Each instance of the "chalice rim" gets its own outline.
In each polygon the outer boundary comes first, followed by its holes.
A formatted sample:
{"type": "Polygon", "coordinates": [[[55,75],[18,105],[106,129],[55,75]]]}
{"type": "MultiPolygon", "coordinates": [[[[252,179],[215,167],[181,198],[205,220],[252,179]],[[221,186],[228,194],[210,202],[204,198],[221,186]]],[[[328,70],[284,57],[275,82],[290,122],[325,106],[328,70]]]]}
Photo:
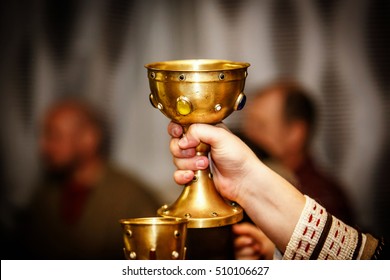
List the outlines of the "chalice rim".
{"type": "Polygon", "coordinates": [[[204,72],[223,71],[244,69],[249,67],[251,63],[230,60],[214,59],[184,59],[182,60],[174,60],[158,61],[146,64],[143,66],[146,68],[153,71],[179,72],[204,72]],[[175,68],[173,69],[165,68],[168,65],[174,66],[181,65],[185,65],[192,66],[196,64],[203,65],[211,64],[209,65],[215,64],[228,65],[228,67],[221,67],[223,66],[207,69],[195,69],[175,68]],[[165,65],[165,67],[160,66],[165,65]]]}
{"type": "Polygon", "coordinates": [[[123,225],[175,225],[184,224],[188,223],[188,219],[184,218],[176,217],[142,217],[140,218],[129,218],[121,219],[120,218],[119,223],[123,225]]]}

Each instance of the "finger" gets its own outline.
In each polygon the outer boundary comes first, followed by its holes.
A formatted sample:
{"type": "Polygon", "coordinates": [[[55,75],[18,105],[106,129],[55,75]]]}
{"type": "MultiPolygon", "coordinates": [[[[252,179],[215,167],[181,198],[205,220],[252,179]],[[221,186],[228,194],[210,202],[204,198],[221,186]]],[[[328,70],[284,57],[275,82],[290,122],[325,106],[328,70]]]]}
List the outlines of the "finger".
{"type": "Polygon", "coordinates": [[[261,254],[261,249],[260,244],[256,243],[253,239],[247,236],[240,236],[234,240],[234,249],[237,251],[239,251],[243,249],[244,248],[248,247],[252,248],[252,250],[261,254]]]}
{"type": "Polygon", "coordinates": [[[174,157],[173,160],[176,167],[180,170],[202,170],[207,168],[209,163],[209,161],[207,157],[203,156],[193,156],[195,157],[187,158],[180,158],[174,157]]]}
{"type": "Polygon", "coordinates": [[[235,252],[236,258],[243,259],[259,259],[260,255],[259,252],[255,251],[252,247],[245,247],[235,252]]]}
{"type": "Polygon", "coordinates": [[[194,172],[190,170],[178,170],[174,172],[174,179],[177,184],[182,185],[186,184],[191,181],[194,177],[194,172]]]}
{"type": "Polygon", "coordinates": [[[178,124],[171,121],[168,126],[168,132],[170,136],[178,138],[182,136],[183,132],[183,130],[182,126],[178,124]]]}
{"type": "Polygon", "coordinates": [[[256,255],[250,256],[241,256],[237,255],[234,257],[238,260],[259,260],[260,258],[261,257],[256,255]]]}
{"type": "Polygon", "coordinates": [[[193,148],[197,146],[201,142],[203,142],[217,147],[219,143],[219,145],[223,143],[223,139],[225,138],[227,133],[231,134],[223,128],[211,125],[203,124],[192,124],[188,130],[178,143],[181,149],[193,148]]]}
{"type": "Polygon", "coordinates": [[[260,256],[255,255],[251,256],[247,256],[245,255],[241,256],[236,254],[235,257],[236,260],[259,260],[260,258],[260,256]]]}
{"type": "Polygon", "coordinates": [[[237,248],[241,248],[247,246],[253,245],[254,241],[251,237],[244,235],[243,235],[234,239],[234,247],[237,248]]]}
{"type": "Polygon", "coordinates": [[[181,158],[187,158],[194,157],[196,153],[195,148],[183,149],[180,148],[178,144],[179,138],[172,138],[170,142],[170,150],[174,157],[181,158]]]}
{"type": "Polygon", "coordinates": [[[260,229],[256,226],[252,224],[247,222],[242,222],[244,223],[241,223],[233,225],[233,232],[237,235],[247,235],[252,237],[256,237],[261,233],[262,233],[260,229]]]}

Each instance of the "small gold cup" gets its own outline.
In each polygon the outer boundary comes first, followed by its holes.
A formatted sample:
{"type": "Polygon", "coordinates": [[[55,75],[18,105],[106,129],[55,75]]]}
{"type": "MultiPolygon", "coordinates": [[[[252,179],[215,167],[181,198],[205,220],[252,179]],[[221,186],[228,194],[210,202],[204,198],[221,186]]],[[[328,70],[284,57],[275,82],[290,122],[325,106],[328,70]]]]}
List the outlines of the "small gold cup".
{"type": "MultiPolygon", "coordinates": [[[[249,63],[220,60],[201,59],[197,60],[177,60],[151,63],[146,65],[151,93],[149,98],[152,105],[173,121],[183,126],[185,132],[190,124],[197,123],[216,124],[236,110],[241,110],[245,105],[246,97],[243,91],[249,63]]],[[[206,228],[223,226],[235,223],[241,220],[243,216],[243,209],[235,203],[223,199],[216,190],[212,178],[212,172],[208,169],[195,171],[195,178],[186,185],[180,197],[170,206],[164,205],[158,210],[158,214],[165,217],[185,218],[189,220],[188,228],[206,228]]],[[[201,142],[196,149],[197,155],[209,156],[210,146],[201,142]]]]}
{"type": "Polygon", "coordinates": [[[122,227],[124,243],[124,249],[125,258],[129,260],[154,260],[158,259],[163,260],[180,260],[185,259],[186,249],[185,244],[187,233],[187,226],[188,220],[177,218],[152,217],[150,218],[145,218],[123,219],[119,221],[122,227]]]}

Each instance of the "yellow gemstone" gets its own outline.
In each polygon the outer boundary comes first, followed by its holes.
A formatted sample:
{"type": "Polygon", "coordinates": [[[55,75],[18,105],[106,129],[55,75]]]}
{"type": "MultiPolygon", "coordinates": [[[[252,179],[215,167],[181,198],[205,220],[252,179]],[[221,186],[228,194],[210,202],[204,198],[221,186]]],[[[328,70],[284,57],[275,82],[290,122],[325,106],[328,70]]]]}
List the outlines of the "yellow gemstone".
{"type": "Polygon", "coordinates": [[[176,108],[179,114],[184,115],[188,115],[192,110],[191,102],[187,100],[184,98],[179,98],[177,101],[176,108]]]}

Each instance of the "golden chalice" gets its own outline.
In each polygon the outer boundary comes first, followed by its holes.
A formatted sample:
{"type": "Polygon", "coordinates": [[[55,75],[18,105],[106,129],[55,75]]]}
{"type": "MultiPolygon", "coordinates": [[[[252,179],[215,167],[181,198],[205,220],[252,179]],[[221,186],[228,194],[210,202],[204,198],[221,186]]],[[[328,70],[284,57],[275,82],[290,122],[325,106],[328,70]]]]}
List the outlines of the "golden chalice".
{"type": "MultiPolygon", "coordinates": [[[[224,60],[216,60],[200,59],[198,60],[180,60],[151,63],[146,65],[151,93],[149,97],[152,105],[173,121],[183,126],[185,132],[190,124],[197,123],[218,124],[235,110],[241,110],[245,105],[246,97],[243,92],[249,63],[236,62],[224,60]]],[[[234,202],[227,201],[220,196],[214,185],[210,168],[203,170],[197,170],[192,181],[186,185],[178,199],[171,206],[165,205],[158,210],[158,214],[164,217],[188,219],[188,228],[206,228],[223,226],[232,224],[241,220],[243,216],[243,209],[234,202]]],[[[209,145],[202,143],[196,149],[197,155],[208,156],[210,149],[209,145]]]]}
{"type": "Polygon", "coordinates": [[[185,244],[187,232],[187,225],[188,221],[185,219],[157,217],[153,217],[149,218],[143,218],[123,219],[119,221],[122,227],[124,245],[124,249],[125,258],[129,260],[146,260],[167,259],[180,260],[185,259],[186,249],[185,244]]]}

